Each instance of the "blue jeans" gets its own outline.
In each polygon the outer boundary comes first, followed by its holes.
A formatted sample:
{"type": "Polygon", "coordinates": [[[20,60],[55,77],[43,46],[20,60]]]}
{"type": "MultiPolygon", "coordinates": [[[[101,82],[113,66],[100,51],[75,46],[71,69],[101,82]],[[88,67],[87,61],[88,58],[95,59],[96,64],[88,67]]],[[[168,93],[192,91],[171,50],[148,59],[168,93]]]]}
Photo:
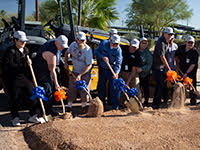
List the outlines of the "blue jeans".
{"type": "Polygon", "coordinates": [[[103,102],[104,108],[106,107],[106,103],[105,99],[106,95],[106,83],[108,79],[109,81],[109,87],[110,99],[112,103],[112,108],[114,109],[118,109],[119,107],[118,98],[119,100],[120,95],[120,91],[119,91],[116,89],[114,89],[113,80],[114,82],[113,75],[110,70],[107,70],[99,67],[99,72],[98,89],[98,95],[102,102],[103,102]]]}

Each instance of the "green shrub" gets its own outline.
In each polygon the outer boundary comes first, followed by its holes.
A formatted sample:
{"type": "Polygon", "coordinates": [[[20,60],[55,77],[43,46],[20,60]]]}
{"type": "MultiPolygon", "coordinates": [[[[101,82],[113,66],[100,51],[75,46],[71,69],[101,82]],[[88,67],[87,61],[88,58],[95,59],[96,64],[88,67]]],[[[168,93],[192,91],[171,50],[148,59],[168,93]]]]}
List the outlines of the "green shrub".
{"type": "Polygon", "coordinates": [[[185,40],[179,39],[175,39],[174,42],[179,46],[185,44],[185,40]]]}
{"type": "Polygon", "coordinates": [[[153,39],[148,39],[148,46],[151,50],[152,48],[152,46],[153,48],[155,44],[155,40],[153,39]]]}

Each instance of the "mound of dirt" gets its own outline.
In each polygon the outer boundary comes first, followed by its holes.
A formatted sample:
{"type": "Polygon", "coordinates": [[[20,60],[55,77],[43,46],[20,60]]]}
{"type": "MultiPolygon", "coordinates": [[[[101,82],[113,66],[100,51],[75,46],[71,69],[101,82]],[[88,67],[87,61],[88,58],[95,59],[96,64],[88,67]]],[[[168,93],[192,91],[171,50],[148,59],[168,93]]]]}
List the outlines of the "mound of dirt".
{"type": "Polygon", "coordinates": [[[82,116],[67,120],[59,119],[43,124],[34,125],[26,128],[23,131],[25,140],[31,149],[49,150],[50,149],[63,149],[61,150],[70,149],[92,149],[90,150],[99,149],[157,149],[161,150],[168,149],[200,149],[200,112],[199,108],[192,110],[186,108],[181,110],[165,109],[154,110],[148,109],[144,110],[144,112],[136,115],[131,114],[128,110],[124,111],[111,111],[105,112],[103,116],[99,118],[90,118],[82,116]]]}

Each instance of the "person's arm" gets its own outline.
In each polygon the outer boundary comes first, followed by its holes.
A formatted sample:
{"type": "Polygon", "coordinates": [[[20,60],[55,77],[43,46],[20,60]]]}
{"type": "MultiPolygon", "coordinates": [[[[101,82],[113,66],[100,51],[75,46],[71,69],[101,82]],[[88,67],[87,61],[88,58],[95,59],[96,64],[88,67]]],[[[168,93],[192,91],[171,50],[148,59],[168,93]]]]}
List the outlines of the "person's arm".
{"type": "Polygon", "coordinates": [[[81,76],[82,76],[90,70],[92,66],[92,64],[91,64],[87,66],[86,66],[82,72],[76,77],[76,81],[77,81],[81,80],[81,76]]]}
{"type": "Polygon", "coordinates": [[[165,56],[164,55],[160,55],[160,58],[163,63],[168,70],[172,70],[171,69],[167,61],[165,56]]]}
{"type": "Polygon", "coordinates": [[[130,76],[129,76],[127,81],[126,82],[127,85],[129,85],[130,81],[134,78],[137,72],[137,70],[135,66],[133,66],[131,72],[130,76]]]}
{"type": "Polygon", "coordinates": [[[197,51],[194,51],[192,58],[191,60],[190,58],[191,63],[190,61],[191,64],[189,68],[187,70],[184,75],[184,78],[188,76],[186,75],[189,74],[195,67],[198,63],[198,61],[199,55],[197,51]]]}
{"type": "Polygon", "coordinates": [[[122,61],[123,60],[122,51],[120,47],[117,49],[116,55],[116,59],[113,69],[116,74],[120,74],[119,73],[121,69],[122,61]]]}
{"type": "Polygon", "coordinates": [[[191,64],[189,68],[187,70],[183,76],[183,78],[186,78],[189,73],[194,69],[195,65],[196,64],[191,64]]]}
{"type": "Polygon", "coordinates": [[[56,70],[56,55],[53,54],[53,53],[46,51],[48,52],[43,52],[42,57],[43,55],[43,57],[47,62],[49,71],[50,71],[54,82],[55,88],[57,91],[60,87],[58,83],[56,71],[55,68],[56,70]]]}
{"type": "Polygon", "coordinates": [[[70,58],[70,54],[67,50],[65,53],[65,68],[66,66],[68,70],[68,59],[70,58]]]}

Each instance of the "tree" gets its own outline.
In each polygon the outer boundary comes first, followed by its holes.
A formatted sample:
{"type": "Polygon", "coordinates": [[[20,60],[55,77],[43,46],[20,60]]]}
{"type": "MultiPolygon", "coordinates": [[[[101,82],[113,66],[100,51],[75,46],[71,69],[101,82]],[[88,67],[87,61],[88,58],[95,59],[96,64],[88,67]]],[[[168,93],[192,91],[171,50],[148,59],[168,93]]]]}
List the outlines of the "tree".
{"type": "Polygon", "coordinates": [[[157,30],[160,34],[164,27],[165,27],[175,23],[179,20],[185,20],[190,18],[192,14],[192,10],[189,7],[186,2],[186,0],[137,0],[132,0],[132,1],[131,5],[127,8],[128,13],[127,16],[128,16],[126,22],[129,27],[138,27],[138,26],[143,24],[144,28],[151,30],[149,31],[157,30]]]}
{"type": "MultiPolygon", "coordinates": [[[[110,25],[110,23],[119,18],[117,16],[118,14],[115,7],[114,7],[116,4],[116,0],[82,0],[82,4],[81,21],[81,25],[84,26],[97,28],[102,29],[106,29],[106,27],[110,25]]],[[[42,2],[40,6],[40,20],[42,20],[42,22],[46,22],[53,18],[52,16],[56,16],[57,15],[59,11],[58,6],[55,0],[49,0],[42,2]]],[[[71,1],[72,7],[72,11],[75,24],[77,24],[78,12],[78,0],[73,0],[71,1]]],[[[63,0],[62,3],[63,16],[68,17],[68,14],[66,0],[63,0]]],[[[65,22],[69,23],[68,20],[65,22]]]]}

